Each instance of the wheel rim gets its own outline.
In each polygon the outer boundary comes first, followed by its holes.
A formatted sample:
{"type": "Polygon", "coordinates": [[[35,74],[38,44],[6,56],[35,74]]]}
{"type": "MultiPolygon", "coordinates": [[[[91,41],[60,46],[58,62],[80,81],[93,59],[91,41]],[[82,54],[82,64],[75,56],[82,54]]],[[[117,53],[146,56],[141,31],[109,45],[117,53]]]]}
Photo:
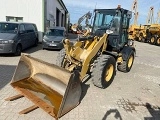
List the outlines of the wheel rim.
{"type": "Polygon", "coordinates": [[[153,36],[151,39],[151,43],[154,43],[155,40],[153,36]]]}
{"type": "Polygon", "coordinates": [[[110,64],[107,69],[105,76],[105,79],[107,82],[110,81],[111,78],[113,74],[114,70],[114,68],[112,64],[110,64]]]}
{"type": "Polygon", "coordinates": [[[132,66],[133,60],[133,56],[131,55],[128,61],[128,67],[130,68],[132,66]]]}
{"type": "Polygon", "coordinates": [[[157,44],[160,45],[160,38],[157,39],[157,44]]]}

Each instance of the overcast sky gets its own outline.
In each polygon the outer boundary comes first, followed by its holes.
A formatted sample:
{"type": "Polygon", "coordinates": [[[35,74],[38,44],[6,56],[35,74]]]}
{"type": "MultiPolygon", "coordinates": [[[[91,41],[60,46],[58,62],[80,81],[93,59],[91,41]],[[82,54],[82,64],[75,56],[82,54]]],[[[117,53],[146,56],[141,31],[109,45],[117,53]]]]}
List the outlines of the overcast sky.
{"type": "MultiPolygon", "coordinates": [[[[105,9],[110,8],[115,8],[119,5],[124,8],[127,9],[131,10],[132,4],[133,4],[133,0],[63,0],[70,14],[70,17],[71,23],[77,23],[78,19],[79,18],[83,15],[89,11],[92,12],[95,7],[100,9],[103,8],[105,9]]],[[[154,17],[156,18],[158,10],[159,8],[160,10],[160,0],[138,0],[138,10],[139,14],[138,23],[141,24],[145,24],[146,22],[147,17],[148,15],[149,9],[152,5],[154,8],[154,17]]],[[[134,19],[130,20],[133,21],[133,20],[134,19]]]]}

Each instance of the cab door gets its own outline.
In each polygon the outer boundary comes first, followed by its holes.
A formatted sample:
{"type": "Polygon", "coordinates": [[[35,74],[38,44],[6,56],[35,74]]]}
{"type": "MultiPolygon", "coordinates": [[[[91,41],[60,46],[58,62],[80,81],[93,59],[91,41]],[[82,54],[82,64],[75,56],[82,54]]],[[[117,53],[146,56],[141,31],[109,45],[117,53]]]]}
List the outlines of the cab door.
{"type": "Polygon", "coordinates": [[[20,24],[19,28],[18,39],[18,43],[21,43],[22,45],[22,49],[28,48],[26,47],[28,46],[27,39],[26,32],[24,24],[20,24]]]}
{"type": "Polygon", "coordinates": [[[124,14],[124,16],[122,20],[122,27],[120,33],[120,38],[119,45],[121,45],[123,47],[128,41],[128,29],[129,19],[128,19],[126,14],[124,14]]]}

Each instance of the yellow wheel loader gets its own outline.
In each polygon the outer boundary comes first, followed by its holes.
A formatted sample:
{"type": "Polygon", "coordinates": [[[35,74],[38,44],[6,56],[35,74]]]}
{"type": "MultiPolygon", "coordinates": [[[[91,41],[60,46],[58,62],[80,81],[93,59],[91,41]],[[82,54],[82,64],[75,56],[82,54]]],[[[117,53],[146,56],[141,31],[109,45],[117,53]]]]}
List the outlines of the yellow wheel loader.
{"type": "Polygon", "coordinates": [[[59,118],[68,112],[79,104],[81,95],[81,82],[84,78],[86,74],[91,73],[94,85],[101,88],[105,88],[109,86],[113,80],[116,72],[116,68],[120,71],[125,72],[129,72],[132,67],[135,55],[135,48],[131,46],[131,42],[127,40],[128,36],[128,31],[129,23],[131,16],[132,12],[119,7],[114,9],[95,9],[95,15],[93,24],[92,33],[86,36],[77,39],[76,43],[74,44],[68,39],[63,40],[64,48],[59,53],[57,60],[57,65],[51,64],[38,59],[32,57],[28,55],[22,55],[19,62],[12,80],[11,85],[17,90],[24,96],[31,100],[35,105],[41,108],[54,117],[59,118]]]}
{"type": "Polygon", "coordinates": [[[113,80],[115,75],[116,69],[116,68],[120,71],[125,72],[129,72],[132,66],[134,60],[135,54],[135,48],[131,46],[130,41],[128,41],[128,32],[127,32],[129,25],[129,21],[131,17],[131,13],[127,10],[121,8],[117,9],[96,9],[95,12],[95,16],[91,35],[86,37],[78,38],[76,43],[74,44],[68,39],[67,39],[63,41],[64,45],[64,49],[61,50],[57,58],[57,62],[56,64],[72,72],[75,70],[79,71],[81,80],[85,77],[87,73],[91,72],[92,78],[94,85],[101,88],[105,88],[109,86],[113,80]]]}

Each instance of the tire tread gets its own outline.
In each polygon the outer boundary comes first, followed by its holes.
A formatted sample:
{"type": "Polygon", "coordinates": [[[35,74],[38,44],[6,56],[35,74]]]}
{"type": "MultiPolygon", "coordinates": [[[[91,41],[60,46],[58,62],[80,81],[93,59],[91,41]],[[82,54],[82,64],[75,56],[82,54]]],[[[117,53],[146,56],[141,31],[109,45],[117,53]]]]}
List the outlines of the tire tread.
{"type": "MultiPolygon", "coordinates": [[[[105,88],[109,86],[109,83],[108,85],[104,85],[103,81],[102,80],[102,76],[104,67],[109,59],[111,59],[112,56],[108,55],[101,55],[97,58],[98,59],[94,61],[93,69],[91,74],[92,80],[94,85],[100,88],[105,88]]],[[[115,73],[115,68],[114,71],[113,76],[116,76],[114,75],[115,73]]],[[[113,60],[115,60],[114,58],[113,60]]]]}

